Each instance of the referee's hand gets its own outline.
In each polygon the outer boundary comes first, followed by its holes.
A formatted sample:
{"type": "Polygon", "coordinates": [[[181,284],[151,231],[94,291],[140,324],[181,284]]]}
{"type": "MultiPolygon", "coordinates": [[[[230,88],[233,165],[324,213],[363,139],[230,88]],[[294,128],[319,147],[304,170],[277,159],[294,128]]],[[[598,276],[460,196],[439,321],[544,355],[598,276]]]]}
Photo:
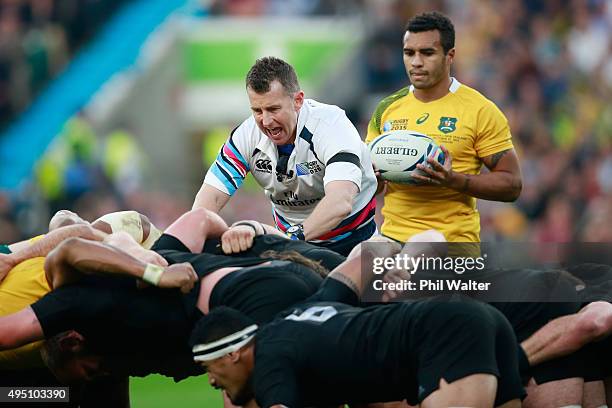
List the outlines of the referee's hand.
{"type": "Polygon", "coordinates": [[[198,277],[192,265],[188,263],[177,263],[169,266],[165,268],[158,285],[161,288],[179,288],[184,293],[189,293],[198,279],[198,277]]]}

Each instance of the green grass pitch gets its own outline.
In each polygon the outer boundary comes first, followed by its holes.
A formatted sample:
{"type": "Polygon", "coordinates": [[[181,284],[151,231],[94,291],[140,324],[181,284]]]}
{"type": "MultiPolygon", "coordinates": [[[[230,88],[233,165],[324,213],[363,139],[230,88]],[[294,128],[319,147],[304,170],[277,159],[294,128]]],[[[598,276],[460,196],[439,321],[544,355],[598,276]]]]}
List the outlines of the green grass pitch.
{"type": "Polygon", "coordinates": [[[193,408],[220,408],[223,406],[222,401],[221,392],[212,388],[208,383],[208,377],[204,375],[196,377],[190,377],[176,384],[172,379],[159,375],[150,375],[144,378],[130,377],[130,399],[132,408],[166,408],[170,407],[193,408]]]}

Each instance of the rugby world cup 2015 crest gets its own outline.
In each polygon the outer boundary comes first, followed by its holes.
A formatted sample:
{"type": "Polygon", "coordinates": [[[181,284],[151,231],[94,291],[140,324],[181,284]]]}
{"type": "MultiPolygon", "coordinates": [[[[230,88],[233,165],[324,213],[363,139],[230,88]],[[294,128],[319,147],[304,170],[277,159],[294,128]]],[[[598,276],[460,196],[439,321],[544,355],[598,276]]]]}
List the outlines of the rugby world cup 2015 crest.
{"type": "Polygon", "coordinates": [[[297,176],[301,176],[313,174],[314,174],[323,170],[322,169],[317,161],[315,160],[316,161],[305,162],[296,164],[296,168],[297,176]]]}
{"type": "Polygon", "coordinates": [[[448,133],[452,132],[456,130],[456,126],[457,118],[449,117],[441,117],[440,119],[440,123],[438,127],[439,130],[444,133],[448,133]]]}

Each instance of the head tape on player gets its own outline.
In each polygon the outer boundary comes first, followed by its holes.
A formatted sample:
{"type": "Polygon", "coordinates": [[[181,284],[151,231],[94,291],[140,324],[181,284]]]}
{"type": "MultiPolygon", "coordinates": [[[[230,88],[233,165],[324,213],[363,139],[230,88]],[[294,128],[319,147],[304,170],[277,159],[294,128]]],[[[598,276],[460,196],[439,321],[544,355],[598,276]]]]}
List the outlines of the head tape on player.
{"type": "Polygon", "coordinates": [[[240,349],[242,347],[250,342],[254,337],[258,329],[258,325],[254,324],[237,332],[210,343],[200,344],[194,345],[192,351],[194,355],[194,361],[199,362],[208,362],[240,349]]]}

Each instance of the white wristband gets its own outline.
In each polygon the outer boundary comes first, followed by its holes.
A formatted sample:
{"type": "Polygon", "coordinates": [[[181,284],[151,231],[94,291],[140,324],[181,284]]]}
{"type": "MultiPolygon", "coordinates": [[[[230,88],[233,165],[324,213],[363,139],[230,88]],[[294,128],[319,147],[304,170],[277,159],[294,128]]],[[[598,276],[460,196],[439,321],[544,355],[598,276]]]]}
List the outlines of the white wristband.
{"type": "Polygon", "coordinates": [[[164,268],[158,265],[152,264],[147,264],[143,275],[142,280],[153,285],[158,286],[161,277],[164,272],[164,268]]]}

